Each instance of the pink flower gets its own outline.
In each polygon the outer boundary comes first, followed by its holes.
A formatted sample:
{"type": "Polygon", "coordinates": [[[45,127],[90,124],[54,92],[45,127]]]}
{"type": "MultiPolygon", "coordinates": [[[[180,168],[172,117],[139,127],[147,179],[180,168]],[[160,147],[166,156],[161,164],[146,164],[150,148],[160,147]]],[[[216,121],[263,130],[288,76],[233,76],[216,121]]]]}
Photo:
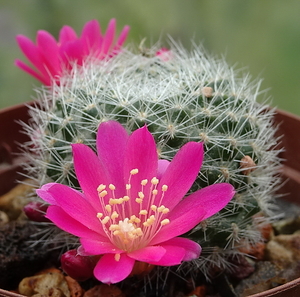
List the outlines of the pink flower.
{"type": "Polygon", "coordinates": [[[171,50],[168,49],[163,47],[164,48],[159,49],[156,53],[156,57],[157,56],[163,60],[164,61],[168,61],[172,58],[172,54],[171,50]]]}
{"type": "Polygon", "coordinates": [[[203,143],[189,142],[181,148],[171,162],[164,160],[158,160],[156,145],[153,137],[146,126],[135,131],[129,136],[124,128],[117,122],[109,121],[102,123],[99,127],[96,140],[98,156],[87,146],[83,144],[73,144],[74,167],[82,192],[73,189],[67,186],[55,183],[47,184],[37,191],[38,195],[49,204],[46,216],[60,228],[80,238],[81,245],[78,250],[80,254],[85,256],[102,255],[94,268],[94,276],[103,283],[116,283],[126,278],[132,271],[135,261],[140,261],[155,265],[170,266],[199,257],[202,248],[195,242],[178,236],[190,230],[196,225],[225,207],[234,194],[234,189],[230,184],[222,183],[213,185],[197,191],[183,199],[198,175],[203,159],[203,143]]]}
{"type": "Polygon", "coordinates": [[[46,31],[41,30],[37,32],[36,44],[25,36],[19,34],[16,38],[20,48],[24,54],[34,67],[31,67],[19,60],[14,61],[17,66],[37,79],[46,85],[51,85],[55,79],[59,78],[64,68],[71,68],[71,64],[75,62],[81,66],[86,57],[93,55],[101,60],[108,55],[114,55],[120,48],[126,39],[129,29],[128,25],[124,27],[117,41],[114,43],[116,24],[115,19],[112,19],[109,23],[106,33],[102,35],[98,21],[92,20],[85,24],[80,37],[78,37],[75,31],[70,26],[65,26],[60,30],[58,43],[51,34],[46,31]]]}

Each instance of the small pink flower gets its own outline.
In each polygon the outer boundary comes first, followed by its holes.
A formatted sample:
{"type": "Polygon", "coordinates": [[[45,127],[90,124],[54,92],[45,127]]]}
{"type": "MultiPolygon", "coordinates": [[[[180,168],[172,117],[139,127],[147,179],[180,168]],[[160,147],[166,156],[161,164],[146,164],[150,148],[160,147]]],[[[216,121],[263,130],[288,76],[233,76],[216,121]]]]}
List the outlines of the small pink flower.
{"type": "Polygon", "coordinates": [[[196,225],[225,207],[234,194],[234,188],[229,184],[223,183],[212,185],[197,191],[183,199],[198,175],[203,159],[203,143],[189,142],[181,148],[171,162],[164,160],[158,160],[156,145],[153,137],[146,126],[135,131],[129,136],[124,128],[117,122],[109,121],[102,123],[99,127],[97,135],[97,155],[87,146],[83,144],[73,144],[74,167],[82,192],[73,189],[67,186],[55,183],[47,184],[37,191],[38,195],[49,204],[46,216],[60,228],[80,238],[81,245],[77,251],[83,256],[102,255],[94,268],[94,276],[103,283],[116,283],[126,278],[131,272],[136,261],[144,262],[155,265],[170,266],[199,257],[202,248],[196,242],[179,236],[190,230],[196,225]]]}
{"type": "Polygon", "coordinates": [[[160,58],[162,59],[160,60],[166,61],[170,60],[172,58],[172,54],[171,50],[168,49],[163,47],[164,48],[159,49],[156,53],[156,56],[160,58]]]}
{"type": "Polygon", "coordinates": [[[75,31],[70,26],[64,26],[60,31],[58,43],[51,34],[43,30],[38,31],[35,45],[27,36],[19,35],[16,38],[20,48],[24,54],[34,67],[31,67],[19,60],[14,61],[17,66],[46,85],[51,85],[55,79],[59,78],[64,68],[71,68],[71,64],[75,62],[81,66],[86,57],[93,55],[101,60],[108,55],[113,55],[120,49],[126,38],[129,30],[129,26],[125,26],[116,42],[114,42],[115,36],[116,22],[113,18],[109,23],[106,33],[102,35],[98,21],[92,20],[85,24],[80,37],[78,37],[75,31]]]}

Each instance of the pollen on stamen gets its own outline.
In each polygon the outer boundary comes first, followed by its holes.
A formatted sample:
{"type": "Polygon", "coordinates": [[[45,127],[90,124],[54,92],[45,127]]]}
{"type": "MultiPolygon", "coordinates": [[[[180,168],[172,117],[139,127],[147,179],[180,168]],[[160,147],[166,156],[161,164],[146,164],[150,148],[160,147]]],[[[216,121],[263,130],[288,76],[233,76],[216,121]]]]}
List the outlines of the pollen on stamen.
{"type": "Polygon", "coordinates": [[[137,168],[136,169],[132,169],[130,172],[131,175],[134,175],[138,173],[139,171],[137,168]]]}
{"type": "Polygon", "coordinates": [[[120,198],[116,199],[116,204],[122,204],[124,202],[123,198],[120,198]]]}
{"type": "Polygon", "coordinates": [[[112,205],[118,204],[116,202],[117,199],[111,198],[110,198],[109,200],[109,204],[112,205]]]}
{"type": "Polygon", "coordinates": [[[97,213],[97,218],[100,219],[103,217],[103,213],[97,213]]]}
{"type": "Polygon", "coordinates": [[[121,199],[123,199],[123,201],[127,202],[128,200],[129,202],[130,198],[129,196],[125,196],[121,199]]]}
{"type": "Polygon", "coordinates": [[[105,225],[106,224],[107,224],[110,219],[110,217],[109,216],[105,216],[103,220],[100,222],[105,225]]]}
{"type": "Polygon", "coordinates": [[[137,217],[135,215],[131,215],[130,218],[129,222],[130,220],[130,222],[134,222],[134,221],[137,217]]]}
{"type": "Polygon", "coordinates": [[[113,191],[114,190],[117,188],[112,184],[110,184],[109,187],[109,189],[113,191]]]}
{"type": "Polygon", "coordinates": [[[102,192],[106,187],[106,185],[102,184],[100,184],[97,189],[98,192],[102,192]]]}
{"type": "Polygon", "coordinates": [[[106,211],[110,213],[111,213],[112,210],[111,205],[110,206],[109,204],[105,206],[106,211]]]}
{"type": "Polygon", "coordinates": [[[115,211],[114,211],[111,216],[111,219],[115,219],[119,217],[119,214],[115,211]]]}
{"type": "Polygon", "coordinates": [[[161,206],[157,208],[158,213],[159,212],[163,212],[163,211],[166,207],[163,205],[161,205],[161,206]]]}
{"type": "Polygon", "coordinates": [[[150,209],[155,212],[157,210],[157,206],[155,205],[151,205],[150,209]]]}
{"type": "Polygon", "coordinates": [[[163,185],[162,187],[162,191],[164,191],[164,192],[168,190],[168,186],[167,185],[163,185]]]}
{"type": "Polygon", "coordinates": [[[155,188],[152,192],[153,195],[157,195],[158,194],[158,190],[156,189],[155,188]]]}
{"type": "Polygon", "coordinates": [[[170,220],[169,219],[165,219],[161,221],[161,225],[163,226],[169,224],[170,222],[170,220]]]}
{"type": "Polygon", "coordinates": [[[115,256],[114,257],[117,262],[120,260],[120,254],[115,254],[115,256]]]}
{"type": "Polygon", "coordinates": [[[142,203],[143,199],[140,198],[136,198],[135,200],[138,204],[142,203]]]}
{"type": "Polygon", "coordinates": [[[131,184],[126,184],[126,190],[132,189],[131,188],[131,184]]]}
{"type": "Polygon", "coordinates": [[[151,182],[153,185],[157,185],[159,182],[159,180],[155,177],[154,176],[151,180],[151,182]]]}
{"type": "Polygon", "coordinates": [[[112,224],[109,228],[110,231],[115,231],[120,230],[120,229],[119,225],[115,224],[112,224]]]}
{"type": "Polygon", "coordinates": [[[138,192],[138,194],[139,198],[143,199],[145,196],[143,192],[138,192]]]}
{"type": "Polygon", "coordinates": [[[155,220],[155,217],[156,216],[152,215],[142,224],[146,227],[148,227],[152,225],[153,224],[155,220]]]}
{"type": "Polygon", "coordinates": [[[101,191],[103,192],[99,192],[99,197],[103,197],[102,198],[106,196],[108,193],[106,190],[101,191]]]}
{"type": "Polygon", "coordinates": [[[141,181],[141,185],[144,186],[149,182],[147,181],[149,180],[145,179],[141,181]]]}
{"type": "Polygon", "coordinates": [[[146,210],[142,210],[138,213],[141,215],[147,215],[148,213],[148,211],[146,210]]]}

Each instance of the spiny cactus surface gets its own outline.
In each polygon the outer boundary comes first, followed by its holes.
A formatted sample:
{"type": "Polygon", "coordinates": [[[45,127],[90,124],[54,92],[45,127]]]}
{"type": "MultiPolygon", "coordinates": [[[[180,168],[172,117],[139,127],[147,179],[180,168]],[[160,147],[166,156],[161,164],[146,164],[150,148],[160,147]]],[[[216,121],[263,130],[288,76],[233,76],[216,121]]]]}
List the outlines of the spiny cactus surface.
{"type": "Polygon", "coordinates": [[[72,167],[71,143],[84,143],[95,149],[95,135],[100,121],[117,120],[130,132],[146,124],[148,128],[155,137],[159,148],[159,156],[164,159],[171,159],[182,145],[189,141],[203,141],[205,145],[205,160],[198,178],[191,191],[219,182],[230,182],[235,188],[237,193],[228,206],[219,213],[198,226],[187,236],[199,242],[203,248],[202,256],[194,262],[195,267],[201,268],[208,278],[211,266],[218,266],[222,269],[228,268],[227,257],[240,253],[239,246],[248,246],[261,240],[259,226],[272,218],[274,207],[274,194],[279,182],[274,176],[278,169],[279,163],[275,129],[272,123],[273,112],[257,102],[257,97],[260,93],[259,82],[251,82],[248,76],[238,76],[224,61],[208,56],[201,47],[195,46],[191,52],[185,51],[180,45],[172,44],[170,51],[163,55],[147,54],[124,49],[120,54],[106,61],[96,61],[92,59],[81,66],[74,65],[72,72],[62,75],[59,85],[54,84],[51,88],[43,88],[38,91],[37,106],[31,108],[32,122],[24,128],[31,137],[31,142],[27,144],[26,154],[30,160],[28,168],[28,175],[37,180],[39,185],[53,181],[77,187],[78,183],[72,167]]]}

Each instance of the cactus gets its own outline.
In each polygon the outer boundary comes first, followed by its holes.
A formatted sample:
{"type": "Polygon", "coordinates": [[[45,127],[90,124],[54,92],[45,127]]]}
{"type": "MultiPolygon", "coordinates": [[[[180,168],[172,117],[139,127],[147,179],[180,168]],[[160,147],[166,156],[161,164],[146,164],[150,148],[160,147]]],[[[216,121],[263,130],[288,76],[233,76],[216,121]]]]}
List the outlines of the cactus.
{"type": "Polygon", "coordinates": [[[179,148],[188,141],[203,141],[205,145],[205,160],[198,178],[191,191],[219,182],[230,182],[238,192],[228,206],[219,213],[199,225],[187,236],[199,242],[203,249],[201,257],[193,262],[193,266],[201,270],[208,279],[213,265],[227,270],[231,264],[228,258],[240,254],[239,247],[251,246],[261,240],[260,229],[261,225],[272,220],[274,216],[274,193],[280,182],[274,176],[278,171],[280,161],[278,157],[277,141],[272,121],[273,111],[257,101],[260,85],[259,81],[252,82],[248,76],[238,76],[233,68],[229,67],[223,59],[219,60],[206,54],[201,46],[195,46],[190,53],[180,46],[171,41],[169,53],[165,51],[161,54],[155,54],[156,48],[143,52],[126,49],[111,59],[102,61],[91,59],[82,66],[74,65],[72,71],[66,72],[61,76],[59,84],[39,89],[36,106],[31,107],[32,122],[25,126],[25,131],[32,139],[26,146],[26,155],[29,160],[27,167],[28,175],[40,185],[53,181],[77,187],[78,183],[72,167],[71,143],[84,143],[95,148],[95,133],[100,122],[108,120],[117,120],[130,132],[146,124],[157,141],[160,158],[171,159],[179,148]]]}

